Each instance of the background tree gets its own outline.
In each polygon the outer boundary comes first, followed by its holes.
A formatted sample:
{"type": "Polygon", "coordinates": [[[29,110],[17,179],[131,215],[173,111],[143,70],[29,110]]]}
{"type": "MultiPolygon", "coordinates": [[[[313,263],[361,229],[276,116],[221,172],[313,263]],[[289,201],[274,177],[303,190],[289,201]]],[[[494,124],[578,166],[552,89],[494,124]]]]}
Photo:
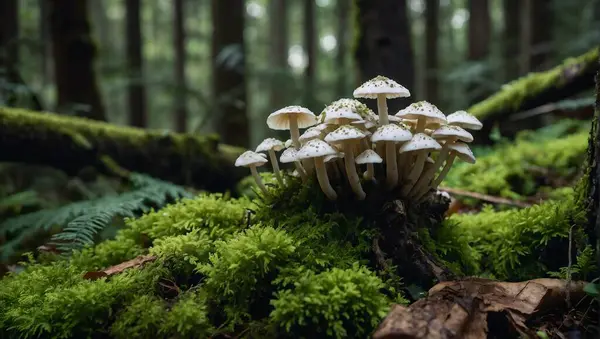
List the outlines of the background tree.
{"type": "Polygon", "coordinates": [[[175,124],[177,132],[185,132],[187,129],[187,87],[185,70],[186,64],[186,52],[185,45],[186,39],[184,23],[185,23],[184,12],[184,0],[175,0],[173,3],[174,8],[173,33],[174,48],[175,84],[175,124]]]}
{"type": "Polygon", "coordinates": [[[504,66],[505,70],[504,75],[504,81],[508,81],[515,78],[520,76],[518,58],[514,58],[520,54],[519,41],[519,37],[521,29],[521,19],[520,14],[522,5],[522,1],[518,0],[503,0],[504,20],[503,50],[504,66]]]}
{"type": "Polygon", "coordinates": [[[269,0],[269,35],[271,42],[269,46],[269,57],[272,68],[271,86],[269,96],[270,104],[269,111],[274,111],[286,105],[287,97],[286,89],[292,86],[286,85],[289,80],[288,75],[288,51],[289,47],[288,30],[288,7],[289,5],[287,0],[269,0]]]}
{"type": "Polygon", "coordinates": [[[429,102],[438,102],[438,78],[437,74],[438,66],[438,44],[439,28],[438,24],[439,20],[439,0],[427,0],[425,13],[426,21],[426,49],[425,53],[426,61],[426,97],[429,102]]]}
{"type": "Polygon", "coordinates": [[[490,91],[481,85],[489,76],[490,72],[486,70],[487,66],[483,63],[488,56],[490,51],[491,29],[491,22],[489,0],[468,0],[468,5],[470,14],[468,24],[468,60],[472,62],[477,62],[483,68],[477,77],[473,78],[469,87],[470,101],[473,103],[480,101],[488,95],[490,91]]]}
{"type": "Polygon", "coordinates": [[[315,97],[314,88],[316,84],[316,73],[317,53],[316,38],[315,1],[311,0],[304,0],[304,30],[303,34],[304,42],[304,48],[306,52],[307,59],[304,74],[304,86],[305,96],[304,105],[311,109],[315,109],[315,97]]]}
{"type": "Polygon", "coordinates": [[[552,0],[528,0],[531,2],[530,13],[530,18],[529,22],[531,34],[530,39],[531,48],[530,49],[530,59],[529,63],[533,71],[538,71],[546,69],[551,65],[551,52],[553,47],[552,28],[553,15],[552,8],[552,0]]]}
{"type": "Polygon", "coordinates": [[[0,2],[0,103],[4,103],[8,105],[15,105],[17,101],[15,87],[20,83],[18,73],[19,49],[19,31],[18,0],[7,0],[0,2]]]}
{"type": "Polygon", "coordinates": [[[146,99],[143,72],[142,41],[140,10],[141,3],[140,0],[125,0],[126,8],[126,38],[127,64],[130,77],[128,85],[128,101],[130,117],[130,123],[132,126],[143,127],[147,126],[146,106],[146,99]]]}

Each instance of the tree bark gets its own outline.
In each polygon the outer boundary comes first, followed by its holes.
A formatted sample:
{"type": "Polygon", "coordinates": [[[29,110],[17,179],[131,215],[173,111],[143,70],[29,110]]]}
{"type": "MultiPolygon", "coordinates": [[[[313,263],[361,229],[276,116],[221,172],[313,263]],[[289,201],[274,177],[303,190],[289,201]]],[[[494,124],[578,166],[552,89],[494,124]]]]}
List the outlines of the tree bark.
{"type": "Polygon", "coordinates": [[[552,0],[531,0],[531,16],[530,20],[531,40],[530,42],[531,46],[530,65],[532,71],[540,71],[545,70],[549,67],[551,59],[552,41],[552,25],[553,19],[552,0]]]}
{"type": "Polygon", "coordinates": [[[49,5],[50,29],[53,50],[54,72],[57,90],[59,111],[74,112],[78,115],[97,120],[106,120],[105,111],[101,99],[94,67],[94,62],[96,55],[96,49],[91,36],[91,31],[87,13],[87,0],[48,0],[49,5]],[[86,105],[86,109],[79,109],[77,105],[86,105]]]}
{"type": "Polygon", "coordinates": [[[438,77],[436,73],[438,68],[438,56],[439,16],[439,0],[427,0],[426,5],[425,18],[426,26],[425,30],[426,40],[425,59],[426,57],[426,96],[427,100],[433,103],[439,102],[438,89],[438,77]]]}
{"type": "MultiPolygon", "coordinates": [[[[368,0],[355,0],[358,17],[357,22],[359,33],[358,42],[355,52],[355,56],[358,66],[360,79],[364,82],[378,75],[387,76],[413,91],[414,81],[414,65],[411,36],[406,0],[382,0],[378,1],[368,0]]],[[[388,106],[391,113],[396,111],[409,103],[409,99],[389,100],[388,106]]],[[[371,108],[375,106],[374,99],[367,102],[371,108]]]]}
{"type": "Polygon", "coordinates": [[[50,57],[51,53],[51,49],[49,29],[49,17],[48,0],[38,0],[39,14],[39,22],[40,56],[40,72],[42,80],[42,84],[45,88],[45,86],[53,81],[50,70],[51,68],[51,62],[50,57]]]}
{"type": "MultiPolygon", "coordinates": [[[[484,62],[489,55],[491,34],[491,20],[488,0],[469,0],[468,3],[470,15],[468,25],[468,38],[469,42],[468,55],[468,60],[472,62],[484,62]]],[[[490,93],[480,84],[476,82],[472,82],[469,87],[469,96],[472,103],[478,102],[484,99],[490,93]]],[[[488,78],[489,72],[485,71],[479,76],[482,78],[488,78]]]]}
{"type": "Polygon", "coordinates": [[[225,143],[238,146],[248,147],[250,140],[249,120],[246,111],[248,105],[246,91],[244,30],[245,24],[245,0],[212,0],[213,37],[212,42],[212,83],[213,91],[216,102],[214,113],[216,117],[216,129],[225,143]]]}
{"type": "Polygon", "coordinates": [[[184,7],[184,0],[174,0],[174,41],[175,59],[174,63],[175,69],[175,82],[176,86],[175,97],[175,101],[176,131],[181,132],[185,132],[187,129],[187,86],[185,74],[186,58],[186,52],[185,45],[186,39],[184,7]]]}
{"type": "Polygon", "coordinates": [[[141,4],[140,0],[126,0],[126,49],[129,78],[128,89],[129,121],[132,126],[141,127],[147,126],[146,98],[143,73],[142,40],[140,12],[141,8],[141,4]]]}
{"type": "Polygon", "coordinates": [[[520,0],[503,0],[504,18],[504,28],[503,49],[505,82],[515,79],[520,75],[519,68],[518,58],[520,54],[519,41],[521,26],[520,16],[521,4],[520,0]]]}
{"type": "Polygon", "coordinates": [[[143,172],[155,177],[176,183],[213,191],[223,192],[227,190],[234,190],[238,180],[250,174],[247,169],[234,167],[235,158],[244,150],[218,143],[218,137],[204,137],[186,134],[167,133],[130,127],[124,127],[77,117],[68,117],[50,113],[40,113],[0,107],[0,162],[19,162],[50,166],[63,170],[69,174],[78,174],[82,169],[92,167],[111,175],[119,172],[119,168],[137,172],[143,172]]]}
{"type": "Polygon", "coordinates": [[[337,0],[338,25],[337,30],[337,44],[336,65],[341,70],[337,72],[337,88],[336,92],[338,97],[348,97],[351,93],[348,88],[347,65],[348,44],[350,35],[348,32],[350,29],[349,21],[351,9],[351,0],[337,0]]]}
{"type": "Polygon", "coordinates": [[[314,90],[316,83],[316,64],[317,60],[316,35],[315,4],[315,0],[304,0],[304,47],[307,57],[307,62],[304,74],[304,86],[305,96],[304,105],[308,106],[311,109],[315,109],[315,95],[314,90]]]}
{"type": "Polygon", "coordinates": [[[13,89],[19,84],[18,77],[19,43],[18,0],[5,0],[0,2],[0,104],[13,106],[18,102],[17,93],[13,89]]]}
{"type": "Polygon", "coordinates": [[[283,85],[286,83],[286,78],[288,67],[288,50],[289,46],[288,37],[288,0],[271,0],[269,6],[270,13],[269,14],[269,32],[271,44],[269,44],[271,65],[275,72],[274,77],[272,77],[269,96],[270,106],[270,112],[286,106],[286,86],[283,85]]]}

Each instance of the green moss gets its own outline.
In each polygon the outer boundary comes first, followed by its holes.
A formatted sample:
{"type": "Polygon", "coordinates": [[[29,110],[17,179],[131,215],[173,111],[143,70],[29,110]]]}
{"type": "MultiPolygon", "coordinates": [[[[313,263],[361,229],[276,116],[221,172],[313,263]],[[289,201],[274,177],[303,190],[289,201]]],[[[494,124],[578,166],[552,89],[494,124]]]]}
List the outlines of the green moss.
{"type": "Polygon", "coordinates": [[[481,120],[485,119],[501,112],[514,110],[525,100],[538,94],[551,87],[560,87],[564,84],[566,72],[582,72],[591,67],[596,67],[599,49],[596,47],[583,55],[565,60],[563,64],[544,72],[532,73],[503,86],[499,92],[485,100],[472,106],[468,111],[481,120]]]}

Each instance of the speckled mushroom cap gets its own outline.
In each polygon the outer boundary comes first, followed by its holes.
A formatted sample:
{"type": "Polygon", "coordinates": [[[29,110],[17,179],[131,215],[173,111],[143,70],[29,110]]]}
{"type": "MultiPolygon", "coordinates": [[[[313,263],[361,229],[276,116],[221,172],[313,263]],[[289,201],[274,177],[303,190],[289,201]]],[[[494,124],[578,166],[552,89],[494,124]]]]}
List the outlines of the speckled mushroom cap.
{"type": "Polygon", "coordinates": [[[475,157],[470,149],[467,144],[460,142],[456,143],[454,143],[448,146],[452,153],[456,154],[457,157],[464,161],[468,163],[474,164],[476,161],[475,157]]]}
{"type": "Polygon", "coordinates": [[[362,120],[364,115],[366,117],[368,109],[367,106],[356,100],[352,99],[343,98],[335,101],[326,107],[321,114],[323,117],[323,123],[336,123],[338,119],[362,120]]]}
{"type": "Polygon", "coordinates": [[[280,160],[281,163],[289,163],[293,162],[298,161],[297,154],[297,150],[293,147],[289,147],[281,153],[280,160]]]}
{"type": "Polygon", "coordinates": [[[426,118],[426,122],[430,124],[433,123],[446,124],[447,122],[446,116],[434,105],[426,101],[420,101],[414,103],[403,109],[398,112],[395,116],[399,118],[407,119],[411,119],[426,118]]]}
{"type": "Polygon", "coordinates": [[[381,126],[372,134],[371,139],[372,142],[389,141],[398,142],[409,141],[412,137],[412,133],[408,129],[402,126],[391,124],[381,126]]]}
{"type": "Polygon", "coordinates": [[[376,99],[378,95],[385,95],[387,99],[403,97],[409,97],[410,93],[408,89],[394,81],[384,76],[378,76],[367,81],[354,90],[353,95],[356,98],[361,98],[376,99]]]}
{"type": "Polygon", "coordinates": [[[322,136],[322,131],[314,127],[312,127],[308,129],[301,135],[300,134],[299,141],[303,144],[313,139],[321,138],[322,136]]]}
{"type": "Polygon", "coordinates": [[[243,153],[236,159],[235,164],[236,167],[240,167],[261,166],[268,162],[267,161],[264,157],[259,154],[252,151],[247,151],[243,153]]]}
{"type": "Polygon", "coordinates": [[[334,155],[338,153],[333,147],[326,142],[322,140],[318,139],[309,140],[305,145],[301,147],[297,154],[298,159],[302,160],[303,159],[328,156],[329,155],[334,155]]]}
{"type": "Polygon", "coordinates": [[[324,157],[324,162],[326,163],[339,158],[344,158],[345,154],[342,152],[338,152],[338,153],[330,155],[324,157]]]}
{"type": "Polygon", "coordinates": [[[264,140],[256,147],[256,152],[266,152],[270,150],[279,151],[285,148],[285,146],[283,142],[275,138],[268,138],[264,140]]]}
{"type": "Polygon", "coordinates": [[[370,149],[367,149],[355,158],[355,162],[358,164],[381,163],[382,163],[383,159],[374,151],[370,149]]]}
{"type": "Polygon", "coordinates": [[[291,139],[287,139],[284,144],[285,148],[290,148],[288,147],[292,146],[292,141],[291,139]]]}
{"type": "Polygon", "coordinates": [[[344,141],[353,140],[357,140],[366,137],[365,133],[356,127],[349,125],[343,125],[338,128],[332,132],[331,132],[325,137],[325,141],[331,143],[339,143],[344,141]]]}
{"type": "Polygon", "coordinates": [[[441,149],[441,145],[431,137],[423,133],[416,133],[409,142],[406,143],[400,148],[399,153],[403,153],[407,152],[427,150],[437,150],[441,149]]]}
{"type": "Polygon", "coordinates": [[[448,124],[462,127],[462,128],[474,130],[480,130],[483,126],[481,122],[474,116],[465,111],[457,111],[447,116],[448,124]]]}
{"type": "Polygon", "coordinates": [[[469,132],[458,126],[444,125],[434,131],[431,135],[434,139],[439,140],[443,140],[451,138],[456,138],[464,142],[473,142],[473,136],[469,132]]]}
{"type": "Polygon", "coordinates": [[[288,106],[274,112],[269,115],[267,119],[267,123],[268,127],[274,130],[289,130],[290,126],[289,121],[290,115],[297,115],[297,120],[298,128],[306,128],[317,124],[317,119],[313,112],[306,108],[299,106],[288,106]]]}

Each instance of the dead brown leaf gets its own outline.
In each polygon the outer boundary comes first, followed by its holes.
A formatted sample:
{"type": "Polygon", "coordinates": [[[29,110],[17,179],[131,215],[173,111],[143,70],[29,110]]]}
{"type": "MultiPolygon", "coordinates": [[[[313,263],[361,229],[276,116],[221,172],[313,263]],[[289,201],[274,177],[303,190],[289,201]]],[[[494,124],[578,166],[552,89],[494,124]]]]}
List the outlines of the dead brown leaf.
{"type": "Polygon", "coordinates": [[[127,269],[138,267],[140,267],[149,262],[154,262],[157,258],[156,256],[146,255],[142,255],[133,259],[107,268],[101,271],[90,271],[84,274],[84,279],[95,280],[104,277],[108,277],[122,272],[127,269]]]}

